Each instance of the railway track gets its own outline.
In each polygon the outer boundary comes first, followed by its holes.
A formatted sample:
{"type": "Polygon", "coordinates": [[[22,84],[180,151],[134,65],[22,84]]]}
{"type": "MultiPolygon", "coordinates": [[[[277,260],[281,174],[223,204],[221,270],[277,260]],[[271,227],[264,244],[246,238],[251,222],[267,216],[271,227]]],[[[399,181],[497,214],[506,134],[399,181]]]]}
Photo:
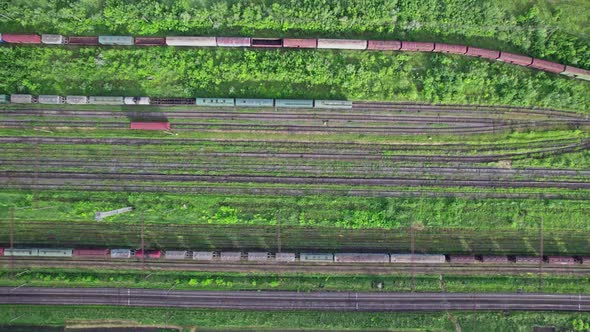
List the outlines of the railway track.
{"type": "Polygon", "coordinates": [[[459,179],[445,178],[439,179],[417,178],[384,177],[376,178],[331,177],[293,176],[238,175],[231,174],[217,175],[182,174],[148,173],[127,173],[105,172],[95,173],[73,172],[36,172],[0,171],[0,181],[4,183],[11,182],[29,183],[34,178],[41,182],[57,184],[67,182],[89,180],[94,182],[110,180],[127,181],[182,182],[231,183],[282,184],[301,185],[334,185],[416,187],[425,186],[448,187],[510,188],[553,188],[576,189],[590,189],[590,182],[585,181],[565,180],[555,181],[495,179],[459,179]]]}
{"type": "Polygon", "coordinates": [[[188,186],[171,185],[167,186],[159,185],[143,185],[131,184],[127,185],[115,184],[107,184],[75,183],[70,181],[66,184],[33,183],[30,178],[27,183],[17,183],[3,182],[3,187],[7,189],[32,190],[68,190],[134,192],[194,193],[203,194],[216,194],[239,195],[245,194],[262,195],[286,195],[291,196],[314,195],[337,195],[367,197],[441,197],[476,198],[495,198],[558,199],[587,199],[587,195],[582,193],[557,193],[537,191],[517,192],[472,191],[456,190],[451,192],[435,191],[430,191],[426,189],[402,190],[368,189],[308,188],[295,188],[275,186],[269,187],[258,187],[233,185],[229,186],[194,185],[188,186]]]}
{"type": "Polygon", "coordinates": [[[307,263],[295,262],[291,263],[269,262],[240,262],[236,263],[206,262],[188,260],[154,260],[146,259],[144,263],[139,259],[117,261],[109,258],[82,259],[78,258],[68,259],[12,257],[0,257],[0,268],[33,268],[37,267],[48,268],[85,268],[94,269],[99,268],[117,270],[127,269],[132,270],[140,270],[144,269],[153,270],[227,272],[260,273],[307,273],[384,275],[397,274],[407,274],[411,271],[420,274],[493,275],[511,275],[534,274],[542,273],[548,275],[567,275],[590,276],[590,265],[552,265],[544,264],[541,270],[538,264],[485,264],[481,263],[471,264],[398,264],[368,263],[363,264],[341,263],[307,263]]]}
{"type": "Polygon", "coordinates": [[[229,309],[256,310],[372,311],[427,311],[470,310],[540,310],[586,312],[590,311],[590,296],[579,294],[566,295],[556,294],[521,294],[499,293],[495,294],[475,293],[399,293],[377,292],[307,292],[265,291],[189,291],[118,288],[84,288],[0,287],[0,303],[9,304],[79,305],[102,305],[229,309]]]}

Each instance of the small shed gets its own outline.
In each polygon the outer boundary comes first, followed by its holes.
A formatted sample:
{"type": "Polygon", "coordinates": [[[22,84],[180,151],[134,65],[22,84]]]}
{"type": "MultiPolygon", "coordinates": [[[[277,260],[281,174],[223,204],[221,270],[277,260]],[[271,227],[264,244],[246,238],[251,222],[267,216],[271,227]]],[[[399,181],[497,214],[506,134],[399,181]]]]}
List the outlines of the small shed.
{"type": "Polygon", "coordinates": [[[288,48],[317,48],[317,39],[300,39],[290,38],[287,38],[283,39],[283,47],[288,48]]]}

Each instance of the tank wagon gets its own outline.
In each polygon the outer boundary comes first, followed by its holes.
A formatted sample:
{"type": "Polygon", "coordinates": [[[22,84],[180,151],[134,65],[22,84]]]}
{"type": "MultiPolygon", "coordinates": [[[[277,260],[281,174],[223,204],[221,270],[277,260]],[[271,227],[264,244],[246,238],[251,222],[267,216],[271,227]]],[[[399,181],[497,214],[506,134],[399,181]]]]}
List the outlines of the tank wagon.
{"type": "Polygon", "coordinates": [[[375,253],[350,253],[308,252],[299,253],[291,252],[281,252],[275,253],[263,251],[201,251],[179,250],[147,250],[135,249],[79,248],[0,248],[0,256],[45,257],[63,257],[67,258],[86,257],[96,257],[118,259],[136,259],[140,258],[160,260],[180,260],[191,259],[197,261],[210,262],[214,261],[231,262],[278,262],[282,263],[299,262],[323,263],[396,264],[476,264],[480,263],[497,264],[541,264],[568,265],[581,264],[590,265],[590,256],[573,257],[569,256],[524,256],[462,255],[375,253]]]}
{"type": "Polygon", "coordinates": [[[234,47],[330,49],[397,51],[449,53],[501,61],[580,79],[590,81],[590,71],[549,61],[497,50],[493,50],[463,45],[455,45],[443,43],[387,40],[335,39],[318,38],[269,38],[245,37],[182,36],[151,37],[115,36],[66,36],[55,34],[9,34],[0,34],[0,43],[21,44],[44,44],[51,45],[68,44],[72,45],[145,46],[157,46],[161,45],[187,47],[234,47]]]}

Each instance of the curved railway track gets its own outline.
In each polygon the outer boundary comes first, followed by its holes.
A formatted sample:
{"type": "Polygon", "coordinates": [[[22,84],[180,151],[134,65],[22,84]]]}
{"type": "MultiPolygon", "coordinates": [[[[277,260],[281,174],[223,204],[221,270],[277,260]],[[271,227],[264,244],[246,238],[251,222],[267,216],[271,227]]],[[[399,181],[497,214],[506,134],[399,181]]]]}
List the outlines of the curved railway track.
{"type": "Polygon", "coordinates": [[[579,294],[534,294],[526,293],[520,294],[498,293],[494,294],[476,293],[412,293],[366,292],[303,292],[271,291],[188,291],[120,288],[84,288],[0,287],[0,303],[8,304],[83,305],[105,305],[128,306],[204,308],[225,309],[260,310],[370,311],[420,311],[465,310],[541,310],[586,312],[590,311],[590,296],[579,294]]]}

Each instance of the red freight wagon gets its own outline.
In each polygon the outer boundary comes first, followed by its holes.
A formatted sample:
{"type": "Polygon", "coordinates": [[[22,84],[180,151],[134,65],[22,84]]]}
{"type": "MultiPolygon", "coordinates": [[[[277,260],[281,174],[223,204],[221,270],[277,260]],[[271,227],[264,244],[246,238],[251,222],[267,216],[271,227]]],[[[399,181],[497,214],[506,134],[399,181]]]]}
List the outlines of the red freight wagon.
{"type": "Polygon", "coordinates": [[[298,39],[286,38],[284,39],[283,40],[283,47],[288,48],[317,48],[317,39],[298,39]]]}
{"type": "Polygon", "coordinates": [[[367,49],[372,50],[400,50],[402,45],[403,44],[399,41],[389,41],[373,40],[369,40],[367,49]]]}
{"type": "Polygon", "coordinates": [[[538,59],[534,58],[530,67],[550,72],[555,73],[562,73],[565,69],[565,65],[545,60],[538,59]]]}
{"type": "Polygon", "coordinates": [[[435,45],[434,52],[438,52],[456,54],[466,54],[467,52],[467,46],[463,45],[454,45],[448,44],[436,43],[435,45]]]}
{"type": "Polygon", "coordinates": [[[226,47],[248,47],[251,45],[251,41],[249,37],[216,37],[217,46],[226,47]]]}
{"type": "Polygon", "coordinates": [[[482,256],[482,262],[485,263],[508,263],[509,261],[507,256],[482,256]]]}
{"type": "Polygon", "coordinates": [[[500,56],[497,60],[514,64],[525,66],[529,66],[532,62],[533,59],[531,57],[505,52],[501,52],[500,56]]]}
{"type": "Polygon", "coordinates": [[[78,45],[99,45],[99,38],[97,37],[83,36],[71,36],[69,37],[68,38],[68,42],[69,44],[78,45]]]}
{"type": "Polygon", "coordinates": [[[586,265],[590,264],[590,256],[584,256],[580,259],[582,259],[582,264],[586,265]]]}
{"type": "Polygon", "coordinates": [[[500,56],[500,52],[495,50],[483,49],[481,48],[471,47],[469,45],[466,55],[485,58],[495,60],[499,58],[500,56]]]}
{"type": "Polygon", "coordinates": [[[110,250],[106,249],[74,249],[73,252],[73,256],[95,256],[104,257],[108,256],[110,250]]]}
{"type": "Polygon", "coordinates": [[[434,50],[434,43],[420,42],[413,42],[404,41],[400,42],[402,43],[400,50],[403,51],[425,51],[430,52],[434,50]]]}
{"type": "Polygon", "coordinates": [[[145,130],[170,130],[170,123],[168,122],[131,122],[130,127],[130,129],[145,130]]]}
{"type": "Polygon", "coordinates": [[[3,256],[4,254],[4,248],[0,248],[0,256],[3,256]]]}
{"type": "Polygon", "coordinates": [[[34,34],[2,34],[2,40],[7,43],[12,43],[33,44],[40,44],[41,42],[41,36],[34,34]]]}
{"type": "Polygon", "coordinates": [[[162,45],[166,45],[166,42],[165,37],[135,37],[135,45],[152,46],[162,45]]]}
{"type": "MultiPolygon", "coordinates": [[[[161,256],[161,251],[157,250],[153,250],[151,251],[146,251],[146,258],[160,258],[161,256]]],[[[143,255],[143,252],[141,249],[135,251],[135,257],[141,258],[145,255],[143,255]]]]}

